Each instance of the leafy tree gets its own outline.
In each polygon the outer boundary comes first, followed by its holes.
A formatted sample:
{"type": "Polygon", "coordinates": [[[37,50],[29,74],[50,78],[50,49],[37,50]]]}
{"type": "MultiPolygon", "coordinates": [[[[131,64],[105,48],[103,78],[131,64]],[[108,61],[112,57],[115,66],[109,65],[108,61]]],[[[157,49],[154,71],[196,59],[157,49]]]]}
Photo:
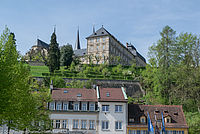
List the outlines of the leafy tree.
{"type": "Polygon", "coordinates": [[[51,80],[53,80],[53,85],[58,88],[65,88],[66,87],[66,83],[64,79],[60,77],[52,77],[51,80]]]}
{"type": "Polygon", "coordinates": [[[6,124],[8,127],[8,133],[10,133],[10,129],[26,131],[24,130],[29,129],[31,128],[31,124],[36,118],[38,114],[37,105],[36,101],[31,91],[29,83],[30,78],[29,75],[29,66],[25,65],[21,62],[19,60],[20,58],[18,53],[16,49],[14,34],[10,32],[8,28],[6,28],[0,38],[0,82],[1,80],[0,89],[0,124],[6,124]]]}
{"type": "Polygon", "coordinates": [[[60,54],[61,52],[60,62],[61,66],[68,66],[66,67],[70,66],[73,59],[72,57],[73,55],[73,51],[72,46],[68,44],[69,45],[65,45],[61,47],[60,54]]]}
{"type": "Polygon", "coordinates": [[[56,39],[56,35],[54,31],[51,37],[50,46],[48,53],[48,63],[49,71],[52,73],[54,73],[54,70],[59,70],[60,68],[60,53],[59,46],[56,39]]]}

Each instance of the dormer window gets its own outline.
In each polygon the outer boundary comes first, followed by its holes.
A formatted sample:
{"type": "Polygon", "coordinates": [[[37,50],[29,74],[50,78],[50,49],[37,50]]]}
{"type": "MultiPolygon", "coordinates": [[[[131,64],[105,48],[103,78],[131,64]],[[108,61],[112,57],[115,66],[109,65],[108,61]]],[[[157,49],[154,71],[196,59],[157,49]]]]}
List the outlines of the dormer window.
{"type": "Polygon", "coordinates": [[[110,93],[108,91],[106,94],[107,97],[110,97],[110,93]]]}
{"type": "Polygon", "coordinates": [[[171,116],[170,118],[169,116],[165,118],[165,122],[167,123],[171,123],[171,116]]]}
{"type": "Polygon", "coordinates": [[[79,93],[78,92],[77,97],[81,97],[83,95],[79,93]]]}
{"type": "Polygon", "coordinates": [[[178,112],[176,112],[173,114],[177,116],[178,114],[178,112]]]}
{"type": "Polygon", "coordinates": [[[146,123],[146,118],[147,117],[143,116],[141,117],[140,118],[140,122],[142,123],[146,123]]]}

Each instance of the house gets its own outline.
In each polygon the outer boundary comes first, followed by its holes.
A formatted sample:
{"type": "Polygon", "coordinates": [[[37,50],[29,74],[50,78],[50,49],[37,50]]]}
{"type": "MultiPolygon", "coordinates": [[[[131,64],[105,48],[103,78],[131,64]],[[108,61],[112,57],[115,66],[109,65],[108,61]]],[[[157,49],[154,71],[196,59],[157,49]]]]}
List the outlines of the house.
{"type": "Polygon", "coordinates": [[[127,120],[127,104],[128,100],[126,95],[125,90],[122,86],[122,88],[101,88],[97,87],[97,93],[99,112],[99,134],[126,134],[127,120]]]}
{"type": "Polygon", "coordinates": [[[148,126],[147,122],[148,116],[147,112],[148,112],[152,123],[154,127],[154,132],[155,130],[155,123],[157,130],[161,131],[162,121],[162,112],[163,114],[164,122],[166,133],[167,134],[188,134],[188,126],[186,122],[182,108],[182,106],[176,105],[147,105],[133,104],[129,104],[128,107],[128,123],[127,130],[128,134],[147,134],[148,126]]]}
{"type": "Polygon", "coordinates": [[[50,117],[52,121],[53,133],[75,133],[98,134],[114,134],[112,133],[121,134],[126,134],[127,116],[127,97],[125,93],[124,88],[101,88],[97,86],[96,89],[66,88],[51,88],[52,99],[53,101],[48,104],[48,107],[51,112],[50,117]]]}

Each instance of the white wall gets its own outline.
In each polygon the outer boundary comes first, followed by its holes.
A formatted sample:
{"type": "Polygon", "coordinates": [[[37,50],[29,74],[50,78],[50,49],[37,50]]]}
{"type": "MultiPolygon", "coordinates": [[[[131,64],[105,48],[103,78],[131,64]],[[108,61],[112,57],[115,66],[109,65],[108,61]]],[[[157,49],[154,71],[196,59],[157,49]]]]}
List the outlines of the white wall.
{"type": "MultiPolygon", "coordinates": [[[[53,120],[68,120],[68,124],[67,127],[69,130],[70,131],[84,131],[84,132],[86,131],[91,133],[92,134],[96,134],[97,128],[98,113],[92,112],[94,113],[86,112],[81,112],[83,113],[79,112],[54,112],[50,115],[50,119],[53,120]],[[87,120],[87,129],[85,130],[81,130],[81,120],[87,120]],[[94,120],[95,122],[95,130],[89,130],[89,120],[94,120]],[[78,129],[73,129],[73,120],[75,120],[75,119],[79,120],[79,121],[78,125],[79,123],[78,129]]],[[[53,132],[57,133],[63,130],[64,129],[54,129],[53,132]]]]}
{"type": "Polygon", "coordinates": [[[126,103],[114,102],[98,102],[99,108],[100,108],[99,115],[99,134],[126,134],[127,118],[127,105],[126,103]],[[107,120],[109,121],[109,129],[107,130],[102,130],[102,121],[104,121],[107,120]],[[115,130],[115,122],[118,121],[122,121],[122,130],[115,130]],[[115,110],[115,105],[122,105],[122,111],[124,111],[120,113],[116,113],[115,110]],[[102,112],[102,105],[109,105],[109,112],[102,112]]]}

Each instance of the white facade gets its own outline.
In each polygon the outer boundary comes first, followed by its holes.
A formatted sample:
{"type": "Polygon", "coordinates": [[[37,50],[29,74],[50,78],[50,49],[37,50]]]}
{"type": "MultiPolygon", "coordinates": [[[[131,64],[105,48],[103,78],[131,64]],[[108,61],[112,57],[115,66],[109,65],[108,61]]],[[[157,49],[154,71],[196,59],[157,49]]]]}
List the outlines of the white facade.
{"type": "Polygon", "coordinates": [[[53,132],[55,133],[68,132],[68,130],[71,131],[78,131],[85,132],[93,134],[96,134],[98,130],[97,128],[98,124],[97,126],[98,117],[98,113],[94,112],[93,113],[85,112],[56,112],[58,113],[54,112],[50,115],[50,118],[53,122],[53,128],[54,126],[53,132]],[[56,121],[57,121],[60,120],[60,124],[59,128],[56,128],[56,121]],[[63,128],[63,121],[67,119],[66,128],[63,128]],[[94,122],[94,128],[92,128],[91,123],[92,122],[94,122]],[[83,123],[86,122],[86,124],[83,123]],[[76,123],[77,120],[77,125],[76,123]]]}
{"type": "Polygon", "coordinates": [[[117,102],[98,102],[99,108],[99,134],[126,134],[127,118],[127,103],[117,102]],[[109,106],[109,110],[103,111],[103,106],[105,106],[105,105],[109,106]],[[107,128],[104,126],[103,125],[107,120],[108,122],[108,128],[107,128]],[[122,108],[122,110],[120,110],[117,108],[115,108],[119,106],[123,107],[122,108]]]}

